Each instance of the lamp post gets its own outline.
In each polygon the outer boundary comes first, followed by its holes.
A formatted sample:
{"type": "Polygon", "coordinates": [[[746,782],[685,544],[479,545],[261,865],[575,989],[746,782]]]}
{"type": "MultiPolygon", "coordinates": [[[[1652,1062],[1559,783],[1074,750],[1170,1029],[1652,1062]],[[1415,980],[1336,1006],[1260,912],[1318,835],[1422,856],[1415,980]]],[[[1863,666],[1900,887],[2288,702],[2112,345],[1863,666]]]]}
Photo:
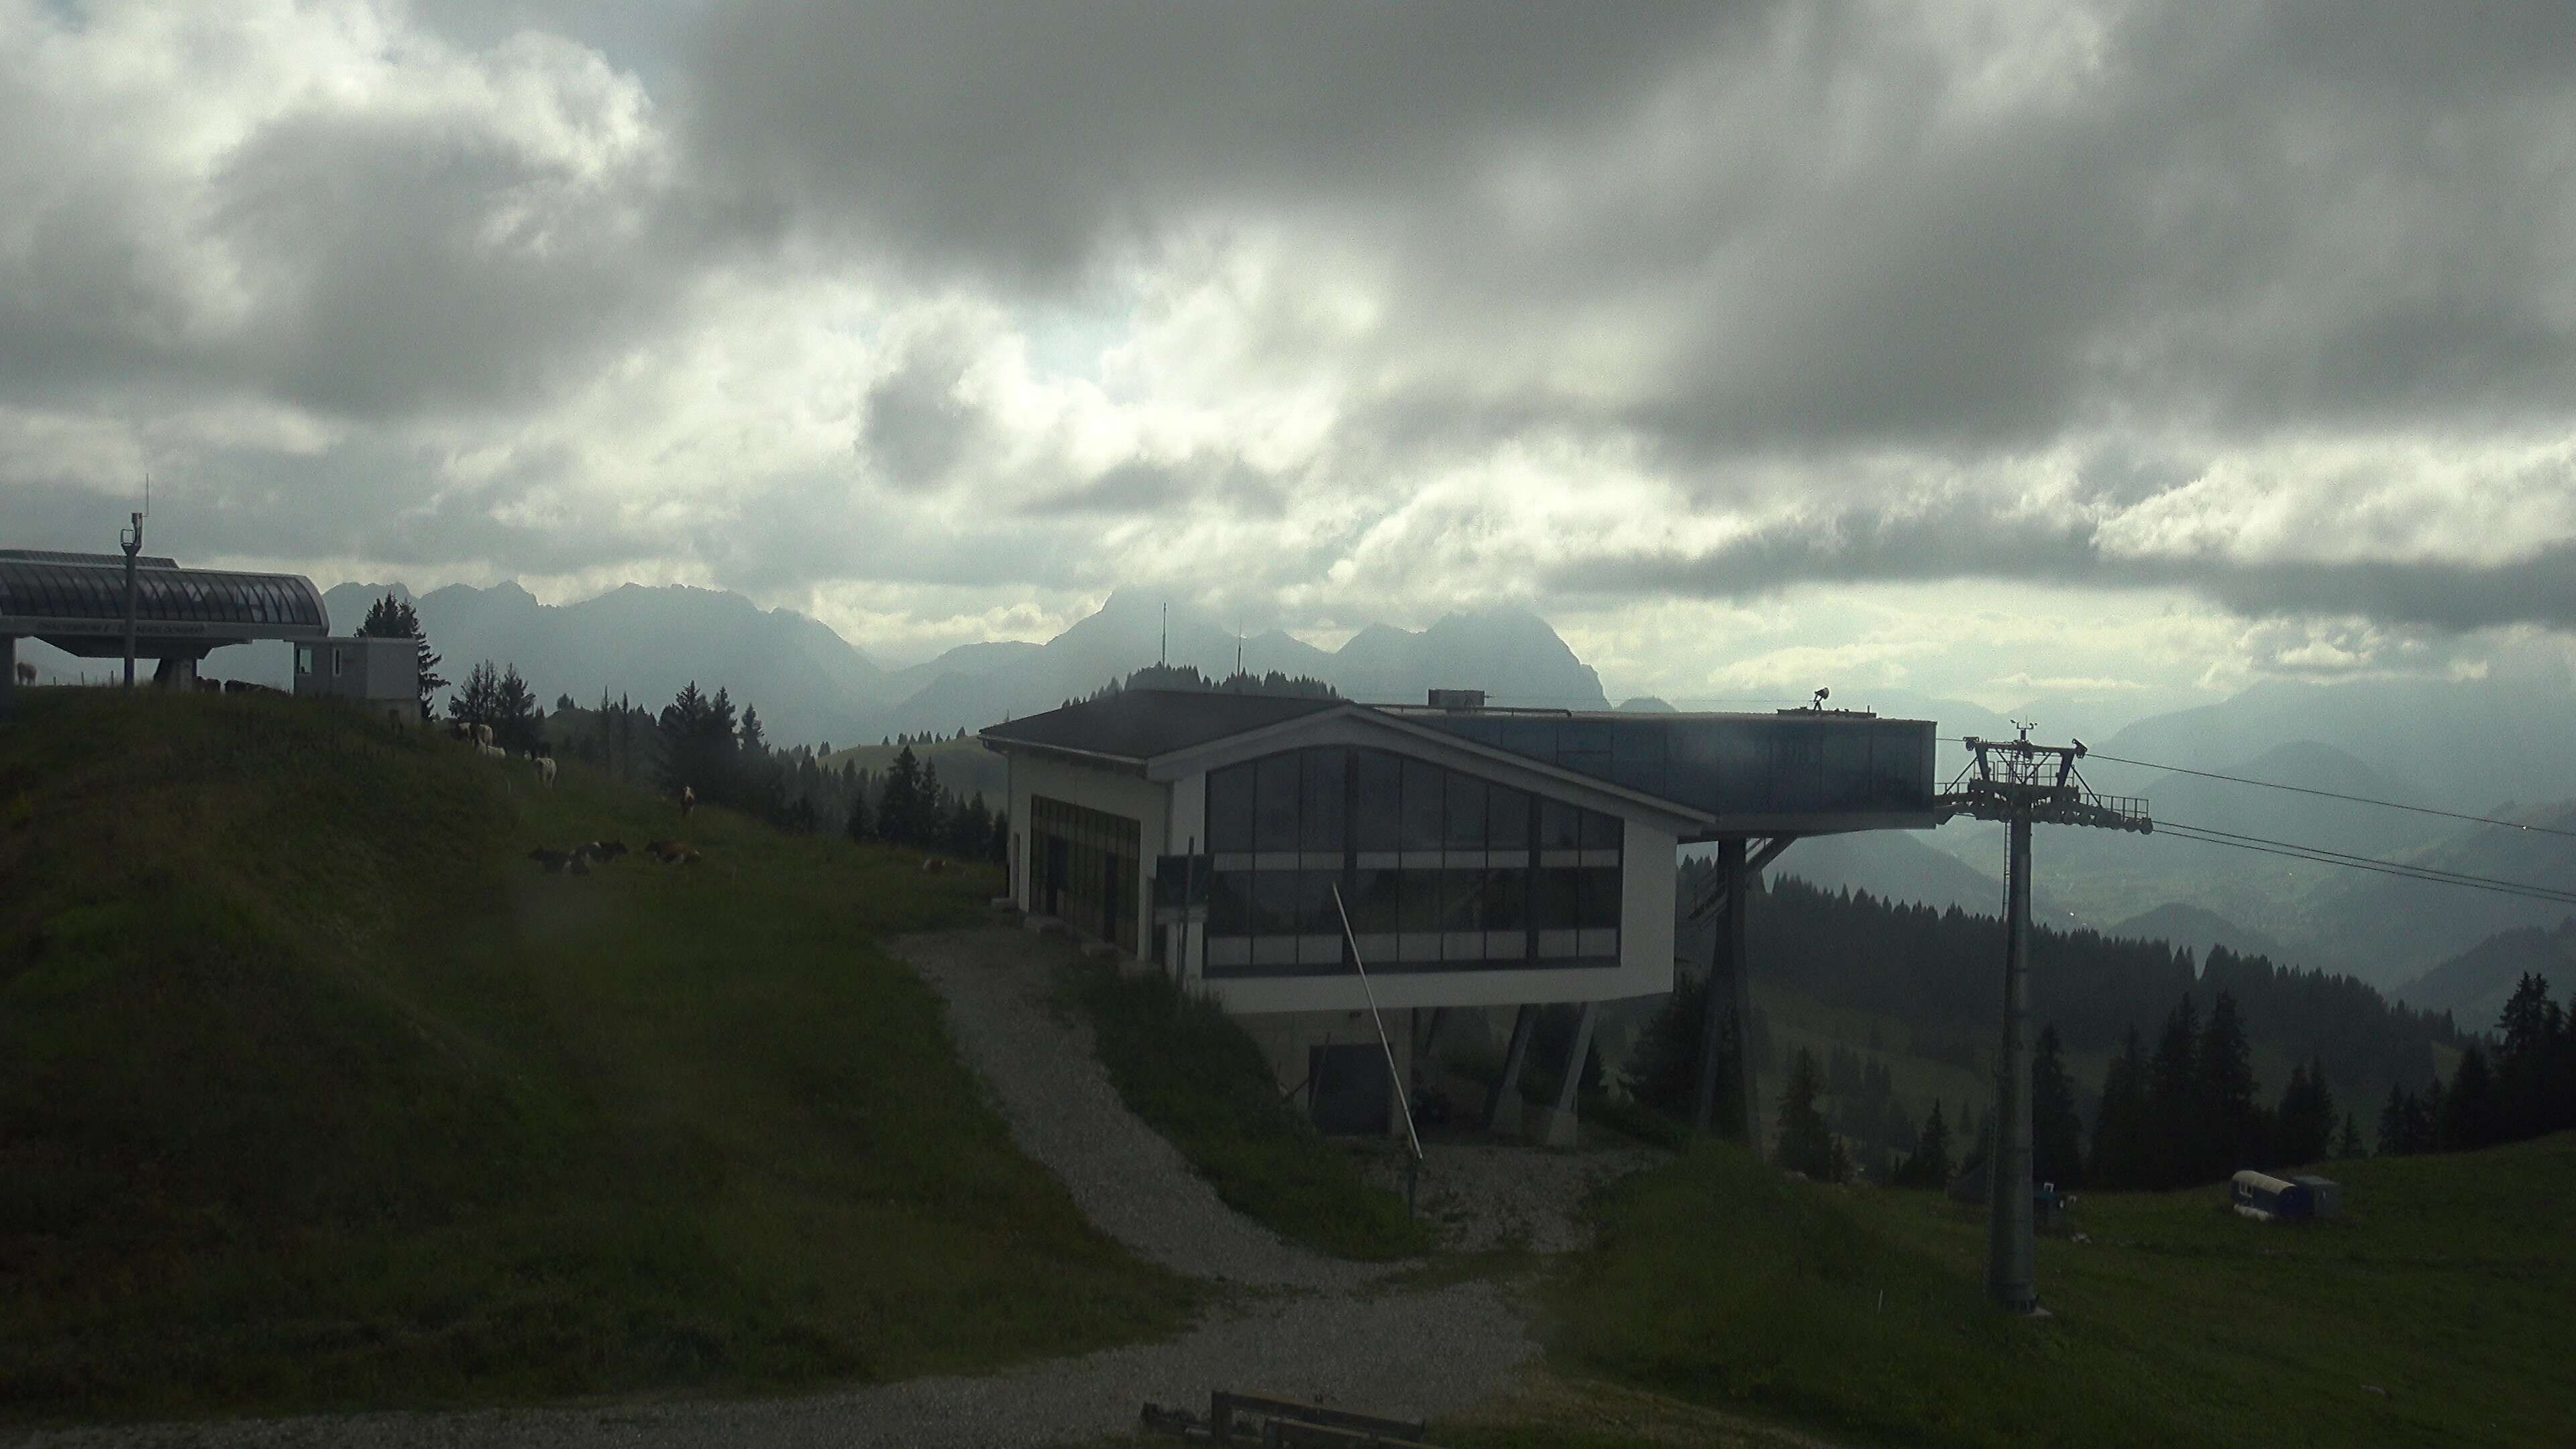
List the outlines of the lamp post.
{"type": "Polygon", "coordinates": [[[132,689],[135,681],[136,627],[136,576],[137,556],[143,543],[144,513],[138,511],[131,514],[131,528],[120,531],[120,545],[125,557],[124,600],[124,687],[132,689]]]}

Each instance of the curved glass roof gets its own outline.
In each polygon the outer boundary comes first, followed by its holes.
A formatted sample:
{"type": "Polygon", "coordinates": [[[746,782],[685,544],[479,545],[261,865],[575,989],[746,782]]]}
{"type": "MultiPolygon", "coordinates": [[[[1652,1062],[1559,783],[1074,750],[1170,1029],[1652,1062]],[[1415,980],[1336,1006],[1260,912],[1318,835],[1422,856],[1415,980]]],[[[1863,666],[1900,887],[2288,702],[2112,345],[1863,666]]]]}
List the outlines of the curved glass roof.
{"type": "MultiPolygon", "coordinates": [[[[137,631],[246,638],[327,635],[330,623],[321,597],[310,581],[299,575],[239,573],[178,568],[163,561],[139,561],[135,573],[137,631]]],[[[123,628],[125,568],[122,556],[0,551],[0,634],[119,633],[123,628]]]]}

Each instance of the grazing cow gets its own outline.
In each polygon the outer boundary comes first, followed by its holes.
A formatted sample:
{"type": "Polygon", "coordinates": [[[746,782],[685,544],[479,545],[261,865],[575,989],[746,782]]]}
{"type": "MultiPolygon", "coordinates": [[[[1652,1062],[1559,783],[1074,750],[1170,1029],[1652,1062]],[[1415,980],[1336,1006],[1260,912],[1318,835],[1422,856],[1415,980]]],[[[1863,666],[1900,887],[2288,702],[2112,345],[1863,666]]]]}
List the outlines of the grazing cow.
{"type": "Polygon", "coordinates": [[[565,872],[573,858],[570,854],[540,846],[532,849],[526,858],[537,863],[549,874],[560,874],[565,872]]]}
{"type": "Polygon", "coordinates": [[[936,857],[927,857],[923,860],[921,868],[924,873],[942,873],[948,868],[947,864],[943,859],[936,857]]]}
{"type": "Polygon", "coordinates": [[[538,782],[546,788],[552,788],[556,782],[557,762],[550,757],[539,756],[533,758],[532,763],[538,782]]]}
{"type": "Polygon", "coordinates": [[[694,809],[697,802],[693,787],[684,785],[681,793],[680,804],[684,820],[690,816],[694,809]]]}
{"type": "Polygon", "coordinates": [[[629,848],[620,840],[609,840],[604,842],[593,842],[591,848],[593,856],[604,863],[630,853],[629,848]]]}
{"type": "Polygon", "coordinates": [[[15,665],[15,678],[17,683],[30,686],[35,683],[37,675],[36,667],[32,663],[20,662],[15,665]]]}
{"type": "Polygon", "coordinates": [[[488,747],[494,745],[494,733],[491,725],[487,723],[477,723],[473,727],[478,743],[488,747]]]}
{"type": "Polygon", "coordinates": [[[492,744],[486,742],[477,744],[476,748],[479,754],[487,758],[504,760],[508,758],[506,750],[492,744]]]}

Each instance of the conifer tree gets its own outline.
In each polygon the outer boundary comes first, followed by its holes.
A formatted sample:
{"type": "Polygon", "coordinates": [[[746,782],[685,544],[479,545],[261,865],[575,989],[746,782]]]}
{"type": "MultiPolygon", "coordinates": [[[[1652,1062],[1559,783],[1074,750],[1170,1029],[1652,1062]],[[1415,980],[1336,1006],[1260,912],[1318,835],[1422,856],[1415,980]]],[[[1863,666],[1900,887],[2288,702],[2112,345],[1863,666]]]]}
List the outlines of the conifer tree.
{"type": "Polygon", "coordinates": [[[1801,1045],[1793,1055],[1777,1119],[1777,1160],[1780,1166],[1820,1181],[1839,1181],[1844,1158],[1816,1103],[1822,1089],[1821,1075],[1813,1052],[1801,1045]]]}
{"type": "Polygon", "coordinates": [[[2033,1056],[2031,1086],[2031,1122],[2034,1178],[2066,1187],[2080,1185],[2083,1177],[2082,1125],[2075,1102],[2073,1082],[2063,1062],[2059,1035],[2053,1023],[2043,1028],[2033,1056]]]}
{"type": "Polygon", "coordinates": [[[2348,1111],[2344,1116],[2340,1137],[2335,1148],[2335,1156],[2342,1161],[2363,1158],[2366,1154],[2355,1116],[2348,1111]]]}
{"type": "Polygon", "coordinates": [[[408,637],[414,640],[420,706],[424,720],[428,717],[430,699],[436,690],[446,687],[449,682],[435,673],[436,666],[443,662],[443,657],[431,650],[413,604],[398,597],[389,590],[384,597],[373,602],[365,619],[357,631],[360,636],[392,638],[408,637]]]}

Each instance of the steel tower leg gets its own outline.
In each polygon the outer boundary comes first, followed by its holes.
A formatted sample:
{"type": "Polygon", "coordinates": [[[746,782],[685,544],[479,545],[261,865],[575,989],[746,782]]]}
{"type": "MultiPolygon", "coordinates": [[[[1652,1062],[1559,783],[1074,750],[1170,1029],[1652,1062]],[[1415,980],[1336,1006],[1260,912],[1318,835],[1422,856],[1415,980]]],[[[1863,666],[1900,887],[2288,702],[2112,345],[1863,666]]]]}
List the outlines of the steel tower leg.
{"type": "Polygon", "coordinates": [[[2031,821],[2027,812],[2017,812],[2011,819],[2002,1041],[1998,1056],[1995,1095],[1995,1144],[1990,1163],[1990,1238],[1987,1283],[1989,1294],[1999,1305],[2019,1313],[2035,1309],[2035,1258],[2027,982],[2030,928],[2031,821]]]}

